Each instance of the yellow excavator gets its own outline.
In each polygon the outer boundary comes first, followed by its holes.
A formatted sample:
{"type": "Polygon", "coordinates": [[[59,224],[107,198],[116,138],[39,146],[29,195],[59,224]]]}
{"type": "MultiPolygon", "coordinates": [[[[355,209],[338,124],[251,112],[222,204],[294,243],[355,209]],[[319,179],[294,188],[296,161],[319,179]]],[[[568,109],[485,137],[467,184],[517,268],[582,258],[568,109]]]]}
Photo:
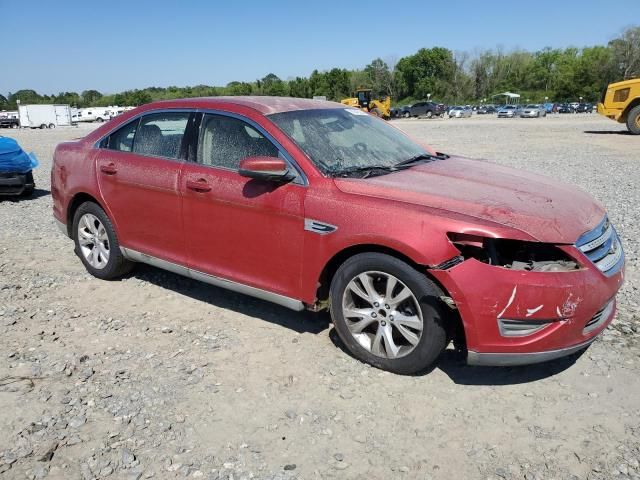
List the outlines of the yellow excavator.
{"type": "Polygon", "coordinates": [[[381,100],[377,99],[372,99],[372,89],[359,88],[356,92],[356,96],[351,98],[346,98],[341,100],[342,104],[358,108],[373,115],[386,119],[390,119],[391,100],[388,96],[381,100]]]}

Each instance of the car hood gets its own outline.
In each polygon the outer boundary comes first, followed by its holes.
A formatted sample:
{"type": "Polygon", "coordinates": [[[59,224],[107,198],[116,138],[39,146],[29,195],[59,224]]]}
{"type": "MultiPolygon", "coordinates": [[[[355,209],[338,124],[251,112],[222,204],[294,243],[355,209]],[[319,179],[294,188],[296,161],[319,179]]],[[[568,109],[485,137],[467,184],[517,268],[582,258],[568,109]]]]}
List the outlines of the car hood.
{"type": "Polygon", "coordinates": [[[458,157],[452,157],[446,160],[431,162],[396,172],[367,179],[347,178],[336,178],[335,182],[338,189],[346,193],[369,196],[420,205],[474,217],[517,229],[542,242],[572,244],[584,233],[596,227],[605,214],[604,209],[586,192],[544,176],[480,160],[474,160],[458,157]]]}

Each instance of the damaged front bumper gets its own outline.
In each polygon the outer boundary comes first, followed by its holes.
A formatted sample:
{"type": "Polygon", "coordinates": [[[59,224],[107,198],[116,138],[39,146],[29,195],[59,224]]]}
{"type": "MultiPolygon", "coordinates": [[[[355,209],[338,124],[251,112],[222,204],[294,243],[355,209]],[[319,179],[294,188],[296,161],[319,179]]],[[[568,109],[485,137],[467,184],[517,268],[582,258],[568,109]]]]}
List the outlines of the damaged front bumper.
{"type": "MultiPolygon", "coordinates": [[[[458,310],[464,327],[469,364],[502,366],[538,363],[569,355],[586,347],[603,331],[612,320],[616,312],[615,296],[624,280],[624,258],[615,273],[610,272],[606,275],[593,264],[587,262],[578,269],[571,271],[543,272],[516,270],[495,266],[470,258],[447,269],[429,271],[448,291],[458,310]]],[[[577,258],[581,255],[576,247],[564,247],[577,258]]]]}

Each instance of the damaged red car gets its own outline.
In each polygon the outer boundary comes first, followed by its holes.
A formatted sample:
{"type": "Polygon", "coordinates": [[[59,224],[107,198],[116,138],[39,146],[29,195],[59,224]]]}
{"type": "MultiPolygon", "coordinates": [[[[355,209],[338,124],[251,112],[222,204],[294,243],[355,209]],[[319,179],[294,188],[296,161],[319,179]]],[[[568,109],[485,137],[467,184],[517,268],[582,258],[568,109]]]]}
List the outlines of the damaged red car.
{"type": "Polygon", "coordinates": [[[218,286],[271,301],[294,310],[329,310],[339,337],[354,357],[383,369],[408,375],[429,368],[453,339],[467,352],[468,363],[478,365],[519,365],[554,359],[586,348],[612,320],[616,309],[615,296],[623,281],[625,259],[620,241],[603,208],[586,193],[550,178],[486,162],[440,153],[420,144],[392,126],[357,109],[325,101],[268,97],[216,97],[151,103],[117,117],[78,141],[58,145],[52,171],[53,212],[63,232],[75,241],[75,251],[88,271],[98,278],[114,279],[127,273],[139,261],[218,286]]]}

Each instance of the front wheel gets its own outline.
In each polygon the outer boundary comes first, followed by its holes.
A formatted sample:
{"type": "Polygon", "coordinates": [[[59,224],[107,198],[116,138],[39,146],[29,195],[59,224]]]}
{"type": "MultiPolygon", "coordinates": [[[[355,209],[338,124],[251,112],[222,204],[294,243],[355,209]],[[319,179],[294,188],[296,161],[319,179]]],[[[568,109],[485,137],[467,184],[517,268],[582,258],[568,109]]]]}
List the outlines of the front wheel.
{"type": "Polygon", "coordinates": [[[426,113],[426,117],[429,119],[432,118],[433,114],[431,111],[427,111],[426,113]]]}
{"type": "Polygon", "coordinates": [[[99,279],[113,279],[128,273],[134,265],[124,258],[112,223],[102,208],[94,202],[85,202],[75,211],[72,229],[76,253],[80,258],[88,272],[99,279]]]}
{"type": "Polygon", "coordinates": [[[631,133],[636,135],[640,135],[640,104],[629,111],[627,118],[627,125],[628,129],[631,133]]]}
{"type": "Polygon", "coordinates": [[[423,274],[397,258],[378,253],[363,253],[351,257],[338,269],[331,283],[330,296],[330,310],[337,333],[350,352],[357,358],[378,368],[401,374],[412,374],[426,369],[434,363],[446,346],[447,338],[444,323],[445,315],[440,298],[444,293],[423,274]]]}

